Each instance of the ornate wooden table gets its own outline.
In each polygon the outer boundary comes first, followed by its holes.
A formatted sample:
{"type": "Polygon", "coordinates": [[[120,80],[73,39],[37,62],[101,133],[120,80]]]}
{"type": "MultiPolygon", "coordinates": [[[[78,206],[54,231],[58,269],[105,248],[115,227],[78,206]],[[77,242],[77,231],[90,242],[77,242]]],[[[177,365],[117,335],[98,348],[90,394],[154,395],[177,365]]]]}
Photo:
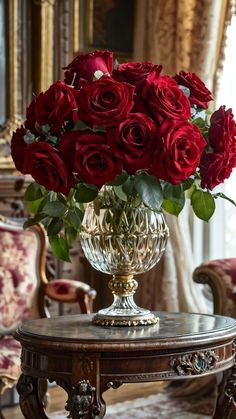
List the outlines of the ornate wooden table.
{"type": "MultiPolygon", "coordinates": [[[[228,414],[233,408],[236,397],[236,369],[234,365],[234,339],[236,335],[236,320],[229,317],[183,313],[158,313],[160,320],[160,325],[129,327],[105,327],[92,325],[90,315],[65,316],[48,319],[35,320],[24,323],[17,331],[16,338],[22,343],[22,374],[17,385],[20,396],[21,409],[26,419],[46,419],[47,417],[38,394],[39,378],[46,378],[50,381],[56,381],[68,394],[66,408],[71,419],[86,418],[103,418],[105,414],[105,404],[102,398],[102,393],[111,387],[116,388],[123,383],[129,383],[199,377],[224,371],[223,377],[215,412],[214,419],[229,419],[228,414]]],[[[236,418],[235,412],[229,417],[236,418]]]]}

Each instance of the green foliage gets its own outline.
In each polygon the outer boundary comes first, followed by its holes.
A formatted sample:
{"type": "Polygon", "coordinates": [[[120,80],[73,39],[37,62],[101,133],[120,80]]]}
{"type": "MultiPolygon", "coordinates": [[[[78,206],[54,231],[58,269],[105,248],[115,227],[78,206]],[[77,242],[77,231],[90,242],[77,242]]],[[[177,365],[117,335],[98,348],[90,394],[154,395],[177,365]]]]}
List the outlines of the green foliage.
{"type": "Polygon", "coordinates": [[[180,184],[178,185],[165,184],[163,188],[164,196],[164,200],[162,206],[162,207],[165,211],[169,213],[177,216],[182,210],[185,204],[185,197],[183,185],[180,184]]]}
{"type": "Polygon", "coordinates": [[[32,182],[27,188],[24,195],[24,199],[27,201],[34,201],[39,199],[43,197],[45,189],[40,185],[35,182],[32,182]]]}
{"type": "Polygon", "coordinates": [[[213,214],[215,210],[215,202],[213,197],[210,192],[205,192],[201,190],[195,189],[192,194],[191,197],[191,204],[194,212],[197,217],[205,221],[209,220],[213,214]]]}
{"type": "Polygon", "coordinates": [[[90,184],[82,183],[80,183],[76,185],[75,200],[79,202],[84,203],[90,202],[94,200],[98,194],[98,190],[97,186],[90,184]]]}
{"type": "Polygon", "coordinates": [[[151,176],[144,172],[141,172],[136,175],[134,180],[135,188],[142,200],[145,205],[154,210],[160,210],[163,202],[163,192],[160,183],[158,179],[152,176],[151,176]]]}
{"type": "Polygon", "coordinates": [[[56,235],[50,235],[49,237],[49,241],[52,251],[56,257],[65,261],[70,262],[69,253],[69,247],[67,241],[62,236],[56,235]]]}

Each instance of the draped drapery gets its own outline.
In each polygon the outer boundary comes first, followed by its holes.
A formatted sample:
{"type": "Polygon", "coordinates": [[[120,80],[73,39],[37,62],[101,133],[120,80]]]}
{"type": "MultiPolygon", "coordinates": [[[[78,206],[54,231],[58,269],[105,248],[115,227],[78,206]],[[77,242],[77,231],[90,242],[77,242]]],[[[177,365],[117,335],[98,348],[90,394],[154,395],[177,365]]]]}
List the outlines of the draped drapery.
{"type": "MultiPolygon", "coordinates": [[[[226,29],[231,17],[233,2],[228,0],[217,1],[213,0],[137,0],[136,7],[134,43],[134,61],[150,60],[154,63],[163,65],[163,72],[172,75],[182,70],[195,72],[214,93],[220,73],[222,67],[226,37],[226,29]]],[[[170,229],[170,238],[161,265],[157,266],[150,272],[143,275],[140,298],[143,304],[153,309],[160,309],[172,311],[193,311],[204,312],[208,311],[205,300],[200,292],[199,285],[194,284],[192,280],[192,272],[194,268],[189,223],[189,213],[187,208],[177,217],[167,215],[166,219],[170,229]]]]}

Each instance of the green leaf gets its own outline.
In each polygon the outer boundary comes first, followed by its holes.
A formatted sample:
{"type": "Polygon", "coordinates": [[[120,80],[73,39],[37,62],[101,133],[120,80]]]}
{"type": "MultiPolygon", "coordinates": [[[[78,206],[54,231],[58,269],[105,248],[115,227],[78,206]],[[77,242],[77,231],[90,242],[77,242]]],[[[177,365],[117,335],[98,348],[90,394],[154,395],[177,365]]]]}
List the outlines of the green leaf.
{"type": "Polygon", "coordinates": [[[224,199],[228,201],[235,206],[236,206],[236,205],[235,201],[231,199],[224,194],[220,192],[212,195],[214,198],[218,198],[219,197],[224,199]]]}
{"type": "Polygon", "coordinates": [[[188,98],[190,95],[190,89],[185,86],[181,85],[179,85],[179,87],[188,98]]]}
{"type": "Polygon", "coordinates": [[[69,253],[69,249],[68,245],[66,241],[63,237],[56,235],[53,235],[49,236],[49,241],[53,254],[60,259],[64,260],[65,261],[70,262],[69,253]]]}
{"type": "Polygon", "coordinates": [[[65,231],[65,236],[67,241],[70,246],[71,246],[76,239],[77,239],[78,231],[72,227],[70,226],[66,226],[65,231]]]}
{"type": "Polygon", "coordinates": [[[27,188],[24,195],[24,199],[27,201],[34,201],[39,199],[43,197],[44,193],[44,188],[40,185],[35,182],[32,182],[27,188]]]}
{"type": "Polygon", "coordinates": [[[36,139],[35,135],[28,130],[24,136],[23,138],[25,143],[28,144],[30,144],[36,141],[36,139]]]}
{"type": "Polygon", "coordinates": [[[135,188],[141,197],[144,204],[153,209],[159,210],[161,207],[163,200],[163,194],[162,189],[160,183],[158,179],[145,173],[146,172],[142,172],[135,176],[135,188]]]}
{"type": "Polygon", "coordinates": [[[167,212],[173,215],[178,216],[180,212],[181,212],[183,208],[185,203],[185,199],[184,198],[182,199],[175,199],[174,201],[166,199],[165,198],[162,204],[162,208],[167,212]]]}
{"type": "Polygon", "coordinates": [[[164,200],[162,206],[162,207],[165,211],[169,213],[177,216],[181,211],[183,209],[185,202],[185,196],[184,194],[183,187],[180,183],[179,185],[165,184],[164,189],[164,200]]]}
{"type": "Polygon", "coordinates": [[[56,235],[62,230],[63,226],[63,220],[60,218],[55,218],[54,217],[47,227],[47,232],[48,236],[52,235],[56,235]]]}
{"type": "Polygon", "coordinates": [[[41,201],[38,207],[37,213],[38,211],[38,213],[43,212],[43,209],[46,204],[55,200],[54,197],[54,192],[47,192],[46,194],[41,201]]]}
{"type": "Polygon", "coordinates": [[[119,61],[116,59],[114,60],[113,69],[116,70],[117,70],[117,69],[119,65],[119,61]]]}
{"type": "Polygon", "coordinates": [[[90,202],[94,200],[98,194],[98,188],[94,185],[93,184],[79,183],[76,187],[75,198],[78,202],[87,203],[85,202],[90,202]]]}
{"type": "Polygon", "coordinates": [[[128,174],[126,172],[122,172],[121,175],[117,176],[114,180],[114,181],[107,183],[108,185],[115,186],[119,186],[125,183],[128,178],[128,174]]]}
{"type": "Polygon", "coordinates": [[[118,186],[114,186],[113,189],[117,197],[121,200],[125,202],[127,202],[127,196],[122,187],[122,185],[118,186]]]}
{"type": "Polygon", "coordinates": [[[75,124],[73,130],[71,131],[78,131],[78,130],[80,131],[87,130],[87,129],[91,131],[91,128],[82,121],[80,120],[78,120],[75,124]]]}
{"type": "Polygon", "coordinates": [[[66,218],[67,220],[75,230],[80,230],[81,224],[83,218],[83,214],[82,212],[78,213],[72,210],[69,210],[66,218]],[[81,216],[82,214],[82,218],[81,216]]]}
{"type": "Polygon", "coordinates": [[[194,179],[192,178],[188,178],[188,179],[182,182],[181,184],[183,188],[184,191],[190,189],[194,182],[194,179]]]}
{"type": "Polygon", "coordinates": [[[46,214],[52,217],[62,217],[65,213],[67,210],[67,208],[62,202],[58,201],[51,201],[53,202],[48,202],[43,206],[42,211],[46,214]]]}
{"type": "Polygon", "coordinates": [[[135,176],[129,176],[126,181],[122,186],[123,189],[126,194],[135,197],[137,194],[137,192],[135,188],[134,177],[135,176]]]}
{"type": "Polygon", "coordinates": [[[93,80],[98,80],[105,74],[100,70],[96,70],[93,76],[93,80]]]}
{"type": "Polygon", "coordinates": [[[191,204],[194,212],[197,217],[205,221],[209,220],[213,214],[215,210],[215,202],[213,197],[209,192],[205,192],[201,190],[196,190],[192,193],[191,198],[191,204]]]}
{"type": "Polygon", "coordinates": [[[40,206],[44,198],[40,198],[40,199],[33,201],[28,201],[27,204],[27,208],[30,213],[34,214],[38,213],[40,206]]]}
{"type": "Polygon", "coordinates": [[[24,230],[25,229],[39,223],[41,221],[45,218],[46,218],[46,215],[42,214],[38,214],[36,215],[32,218],[30,218],[25,221],[23,225],[24,230]]]}
{"type": "Polygon", "coordinates": [[[183,197],[184,193],[183,191],[183,187],[181,184],[175,185],[169,183],[165,183],[163,188],[164,198],[170,199],[170,200],[183,197]]]}

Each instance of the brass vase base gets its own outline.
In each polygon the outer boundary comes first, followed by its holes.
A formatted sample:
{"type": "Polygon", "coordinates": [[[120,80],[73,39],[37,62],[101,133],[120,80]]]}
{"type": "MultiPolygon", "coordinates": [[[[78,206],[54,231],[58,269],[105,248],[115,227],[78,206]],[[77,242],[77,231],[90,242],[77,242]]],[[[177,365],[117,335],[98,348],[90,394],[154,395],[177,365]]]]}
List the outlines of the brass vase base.
{"type": "Polygon", "coordinates": [[[122,315],[112,315],[102,314],[103,309],[102,311],[101,309],[94,317],[93,316],[92,323],[99,326],[124,326],[128,327],[135,326],[145,326],[157,324],[159,323],[159,318],[154,315],[154,314],[147,310],[147,313],[142,315],[126,315],[128,316],[122,315]]]}
{"type": "Polygon", "coordinates": [[[131,274],[120,275],[116,274],[109,282],[108,286],[112,292],[114,299],[113,303],[110,307],[100,310],[94,317],[92,321],[94,325],[105,326],[140,326],[157,324],[159,322],[159,318],[154,315],[150,310],[138,307],[134,301],[133,296],[137,288],[138,284],[131,274]]]}

